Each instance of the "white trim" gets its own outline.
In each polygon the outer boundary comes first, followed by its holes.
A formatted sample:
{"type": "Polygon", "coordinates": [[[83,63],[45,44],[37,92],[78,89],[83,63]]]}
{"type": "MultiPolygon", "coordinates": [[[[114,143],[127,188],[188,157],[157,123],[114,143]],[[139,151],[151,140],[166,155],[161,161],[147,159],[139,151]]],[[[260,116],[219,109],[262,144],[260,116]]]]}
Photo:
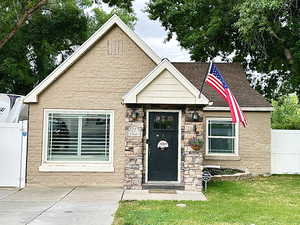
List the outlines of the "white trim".
{"type": "Polygon", "coordinates": [[[158,182],[165,183],[175,183],[177,184],[181,182],[181,120],[182,114],[181,110],[170,110],[156,109],[158,110],[153,109],[150,109],[146,110],[146,139],[149,140],[149,112],[177,112],[178,114],[178,174],[177,181],[148,181],[148,150],[149,152],[148,145],[150,144],[146,144],[145,166],[145,183],[160,183],[158,182]]]}
{"type": "MultiPolygon", "coordinates": [[[[125,95],[123,96],[123,100],[125,104],[132,103],[137,103],[137,95],[147,86],[159,75],[165,70],[168,70],[184,87],[194,95],[195,99],[194,105],[195,104],[205,104],[205,105],[209,103],[209,101],[202,93],[200,98],[199,99],[200,93],[200,91],[184,76],[175,68],[169,60],[165,59],[156,67],[144,78],[134,87],[125,95]]],[[[156,103],[159,104],[159,102],[156,103]]]]}
{"type": "Polygon", "coordinates": [[[114,172],[114,168],[112,164],[103,165],[95,164],[72,164],[68,165],[63,163],[54,163],[56,164],[50,163],[44,163],[39,167],[39,171],[44,172],[114,172]]]}
{"type": "MultiPolygon", "coordinates": [[[[241,107],[241,110],[244,111],[267,111],[265,112],[273,111],[273,107],[241,107]]],[[[207,106],[203,108],[203,111],[230,111],[230,108],[228,107],[207,106]]]]}
{"type": "Polygon", "coordinates": [[[114,168],[113,167],[114,140],[114,110],[84,110],[62,109],[44,109],[43,135],[42,163],[38,170],[43,171],[82,171],[109,172],[113,172],[114,168]],[[107,161],[48,161],[47,158],[48,130],[48,117],[49,113],[53,113],[76,114],[99,114],[104,113],[110,115],[110,135],[109,160],[107,161]]]}
{"type": "Polygon", "coordinates": [[[219,165],[205,165],[202,167],[207,168],[221,168],[221,166],[219,165]]]}
{"type": "Polygon", "coordinates": [[[66,60],[60,65],[49,75],[32,90],[24,99],[24,103],[33,103],[38,102],[38,95],[45,89],[61,75],[65,71],[72,65],[88,50],[92,47],[95,42],[96,42],[105,34],[115,25],[116,25],[130,38],[157,64],[161,61],[161,58],[141,39],[116,15],[114,15],[102,26],[86,41],[66,60]]]}
{"type": "MultiPolygon", "coordinates": [[[[239,156],[239,125],[237,122],[235,125],[235,138],[234,153],[209,153],[208,138],[208,132],[209,126],[208,128],[209,120],[226,121],[232,121],[232,118],[218,117],[208,117],[210,118],[206,118],[206,122],[205,141],[205,155],[208,156],[232,156],[239,156]]],[[[221,138],[227,138],[225,137],[221,136],[223,137],[221,138]]]]}

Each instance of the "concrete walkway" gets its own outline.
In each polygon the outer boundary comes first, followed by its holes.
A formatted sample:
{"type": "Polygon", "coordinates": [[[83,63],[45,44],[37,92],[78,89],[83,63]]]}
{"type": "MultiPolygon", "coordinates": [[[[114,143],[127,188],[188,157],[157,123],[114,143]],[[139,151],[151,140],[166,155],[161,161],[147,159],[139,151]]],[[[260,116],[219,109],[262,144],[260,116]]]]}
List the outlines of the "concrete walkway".
{"type": "Polygon", "coordinates": [[[203,193],[199,192],[181,191],[177,190],[169,191],[169,194],[168,192],[156,190],[157,191],[141,190],[126,190],[124,193],[122,200],[174,200],[181,201],[185,200],[196,201],[205,201],[207,200],[203,193]]]}
{"type": "Polygon", "coordinates": [[[165,192],[142,190],[126,190],[123,195],[122,188],[84,187],[63,187],[59,188],[39,187],[27,187],[20,190],[14,189],[6,189],[0,188],[0,225],[110,225],[113,221],[113,215],[118,207],[118,201],[123,200],[193,200],[197,201],[206,200],[205,196],[201,193],[197,192],[177,191],[174,190],[165,192]]]}
{"type": "Polygon", "coordinates": [[[90,225],[110,225],[113,220],[113,216],[118,206],[118,202],[122,196],[123,190],[119,188],[81,187],[56,188],[36,187],[28,187],[22,190],[10,189],[0,189],[0,224],[7,225],[90,225]]]}

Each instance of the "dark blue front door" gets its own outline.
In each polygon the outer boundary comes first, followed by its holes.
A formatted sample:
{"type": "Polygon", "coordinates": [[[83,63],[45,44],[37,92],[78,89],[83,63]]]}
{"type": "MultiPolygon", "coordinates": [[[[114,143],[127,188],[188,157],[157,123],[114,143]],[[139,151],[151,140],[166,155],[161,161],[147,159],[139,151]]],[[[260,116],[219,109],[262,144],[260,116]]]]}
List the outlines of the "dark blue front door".
{"type": "Polygon", "coordinates": [[[177,181],[178,175],[178,112],[149,112],[149,125],[148,129],[149,133],[148,168],[148,181],[177,181]]]}

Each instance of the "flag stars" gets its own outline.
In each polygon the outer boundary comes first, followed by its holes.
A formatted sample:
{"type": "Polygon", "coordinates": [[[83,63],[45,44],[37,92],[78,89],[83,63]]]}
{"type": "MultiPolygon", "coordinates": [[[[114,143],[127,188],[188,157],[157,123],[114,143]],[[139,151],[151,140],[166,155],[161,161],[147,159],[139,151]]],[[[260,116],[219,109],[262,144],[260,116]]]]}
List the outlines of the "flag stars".
{"type": "Polygon", "coordinates": [[[224,88],[228,88],[228,85],[223,77],[218,70],[215,65],[212,65],[211,72],[211,74],[215,76],[222,84],[222,85],[224,88]]]}
{"type": "Polygon", "coordinates": [[[244,128],[247,124],[247,122],[235,98],[230,91],[227,83],[222,75],[218,70],[216,66],[212,64],[207,77],[206,82],[213,88],[222,96],[223,96],[225,100],[228,104],[231,112],[232,118],[233,123],[240,122],[244,125],[244,128]]]}

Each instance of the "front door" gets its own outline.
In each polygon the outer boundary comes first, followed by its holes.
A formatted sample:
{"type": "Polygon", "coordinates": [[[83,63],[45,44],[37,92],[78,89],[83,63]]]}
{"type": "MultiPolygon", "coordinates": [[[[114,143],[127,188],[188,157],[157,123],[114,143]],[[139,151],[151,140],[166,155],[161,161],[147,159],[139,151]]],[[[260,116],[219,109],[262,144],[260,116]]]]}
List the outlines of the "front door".
{"type": "Polygon", "coordinates": [[[148,129],[149,134],[148,147],[148,181],[177,181],[178,177],[178,112],[149,112],[149,125],[148,129]]]}

